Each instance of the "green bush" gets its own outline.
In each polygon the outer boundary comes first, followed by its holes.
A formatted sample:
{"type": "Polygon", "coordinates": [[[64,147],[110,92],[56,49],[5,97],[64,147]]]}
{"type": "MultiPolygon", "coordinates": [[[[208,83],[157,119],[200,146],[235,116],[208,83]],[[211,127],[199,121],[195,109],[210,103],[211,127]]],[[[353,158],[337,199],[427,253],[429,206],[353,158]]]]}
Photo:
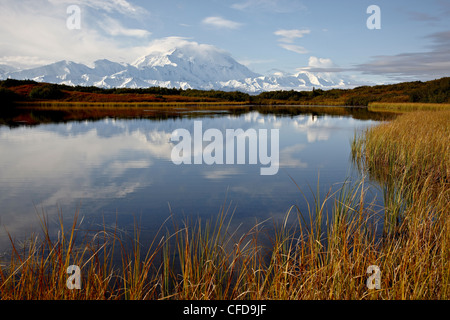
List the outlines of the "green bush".
{"type": "Polygon", "coordinates": [[[410,102],[437,103],[444,103],[450,101],[450,78],[443,78],[438,80],[430,81],[426,83],[421,87],[414,90],[410,93],[410,102]]]}
{"type": "Polygon", "coordinates": [[[222,99],[226,101],[244,102],[249,100],[250,95],[246,93],[238,91],[226,92],[228,91],[209,90],[207,91],[195,89],[187,89],[181,91],[180,94],[181,96],[196,97],[211,98],[222,99]]]}
{"type": "Polygon", "coordinates": [[[8,78],[8,79],[1,81],[0,82],[0,86],[6,88],[14,87],[22,85],[35,84],[36,84],[36,82],[32,80],[20,80],[12,79],[8,78]]]}
{"type": "Polygon", "coordinates": [[[20,96],[19,96],[14,92],[6,88],[0,87],[0,104],[8,104],[13,102],[19,100],[20,96]]]}
{"type": "Polygon", "coordinates": [[[35,99],[58,99],[62,98],[64,94],[63,93],[56,84],[45,84],[47,85],[40,86],[35,88],[31,90],[30,94],[30,98],[35,99]]]}
{"type": "Polygon", "coordinates": [[[347,98],[347,99],[345,103],[346,105],[351,106],[369,106],[367,105],[371,102],[375,102],[380,100],[380,98],[374,95],[357,95],[347,98]]]}

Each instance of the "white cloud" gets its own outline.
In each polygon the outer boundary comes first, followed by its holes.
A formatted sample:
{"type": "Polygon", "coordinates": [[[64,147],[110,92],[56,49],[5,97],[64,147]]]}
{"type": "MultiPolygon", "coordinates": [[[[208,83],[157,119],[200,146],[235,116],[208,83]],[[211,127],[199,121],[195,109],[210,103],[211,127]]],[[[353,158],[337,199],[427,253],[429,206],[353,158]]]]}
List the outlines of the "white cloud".
{"type": "Polygon", "coordinates": [[[289,51],[291,51],[300,54],[304,54],[308,52],[309,51],[302,46],[301,46],[294,44],[294,41],[299,38],[303,38],[303,36],[310,33],[310,29],[302,29],[304,30],[296,29],[290,29],[288,30],[284,29],[280,29],[273,33],[281,38],[277,41],[281,42],[279,46],[289,51]]]}
{"type": "MultiPolygon", "coordinates": [[[[218,52],[229,55],[226,51],[209,44],[201,44],[194,41],[190,41],[191,39],[183,37],[174,37],[168,37],[152,40],[145,48],[145,53],[162,53],[178,48],[193,49],[194,52],[218,52]]],[[[137,63],[138,61],[133,62],[137,63]]]]}
{"type": "Polygon", "coordinates": [[[307,9],[300,1],[296,0],[246,0],[244,1],[239,1],[230,6],[231,8],[243,11],[253,11],[257,9],[265,11],[273,12],[278,13],[288,13],[307,9]]]}
{"type": "Polygon", "coordinates": [[[334,65],[331,59],[324,58],[320,58],[313,56],[312,55],[309,59],[309,61],[308,66],[314,68],[329,68],[334,66],[334,65]]]}
{"type": "Polygon", "coordinates": [[[301,54],[305,54],[308,53],[307,49],[301,46],[290,44],[282,43],[278,45],[287,50],[297,53],[301,54]]]}
{"type": "Polygon", "coordinates": [[[260,64],[264,64],[273,63],[277,61],[274,59],[241,59],[237,61],[239,62],[239,63],[244,65],[248,67],[253,65],[260,64]]]}
{"type": "Polygon", "coordinates": [[[94,9],[108,12],[109,13],[115,12],[126,15],[133,15],[137,16],[139,15],[148,14],[147,10],[139,6],[134,5],[129,2],[125,0],[48,0],[48,2],[54,5],[77,5],[81,7],[94,9]]]}
{"type": "Polygon", "coordinates": [[[397,81],[406,81],[417,80],[418,78],[430,80],[448,76],[450,72],[450,63],[449,59],[450,45],[450,30],[438,32],[425,36],[432,41],[429,51],[419,52],[406,52],[394,55],[389,55],[375,56],[365,63],[356,65],[354,70],[362,72],[366,74],[387,76],[397,81]]]}
{"type": "Polygon", "coordinates": [[[293,43],[295,39],[300,38],[301,38],[305,35],[310,33],[309,29],[298,30],[300,29],[289,29],[291,30],[280,29],[273,33],[282,38],[278,41],[289,43],[293,43]]]}
{"type": "Polygon", "coordinates": [[[27,68],[31,66],[38,66],[48,64],[54,62],[54,61],[43,57],[31,56],[26,56],[17,55],[13,56],[0,56],[0,60],[1,64],[4,64],[10,66],[14,66],[14,68],[18,68],[19,69],[23,68],[27,68]]]}
{"type": "Polygon", "coordinates": [[[202,23],[208,25],[209,25],[220,28],[235,29],[239,28],[243,24],[234,21],[228,20],[218,16],[213,16],[203,19],[202,23]]]}
{"type": "Polygon", "coordinates": [[[25,0],[2,2],[2,10],[0,10],[0,63],[6,63],[16,67],[26,68],[33,67],[61,60],[70,60],[81,63],[89,64],[98,59],[103,58],[118,61],[133,61],[145,51],[145,44],[141,40],[152,33],[138,28],[130,28],[119,21],[120,15],[135,18],[131,23],[138,23],[138,19],[144,16],[145,10],[135,6],[124,0],[107,1],[63,0],[25,0]],[[67,5],[80,5],[81,11],[81,30],[68,30],[66,21],[69,16],[66,11],[67,5]],[[125,46],[123,37],[127,37],[125,46]]]}
{"type": "Polygon", "coordinates": [[[336,65],[331,59],[327,58],[321,58],[313,56],[310,56],[308,63],[308,66],[299,68],[296,70],[300,72],[303,71],[316,72],[323,76],[326,72],[331,77],[330,73],[339,73],[347,71],[351,71],[351,69],[347,68],[343,68],[336,65]]]}
{"type": "Polygon", "coordinates": [[[106,16],[103,20],[99,22],[99,26],[107,33],[110,35],[115,36],[119,36],[140,37],[138,38],[146,37],[151,35],[151,32],[141,29],[133,29],[124,27],[118,20],[111,18],[106,16]]]}

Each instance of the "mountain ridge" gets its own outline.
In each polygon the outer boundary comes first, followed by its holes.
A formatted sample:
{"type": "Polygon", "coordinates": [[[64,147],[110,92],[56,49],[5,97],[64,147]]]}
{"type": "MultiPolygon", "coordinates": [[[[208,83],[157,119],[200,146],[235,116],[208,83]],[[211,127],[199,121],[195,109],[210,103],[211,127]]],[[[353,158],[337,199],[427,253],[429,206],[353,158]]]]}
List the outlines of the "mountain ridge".
{"type": "Polygon", "coordinates": [[[292,74],[261,75],[252,71],[225,52],[212,46],[187,43],[182,46],[170,48],[159,52],[152,52],[135,60],[131,63],[120,63],[104,59],[94,60],[93,67],[67,60],[63,60],[43,66],[22,70],[16,70],[6,67],[0,68],[0,79],[11,78],[21,80],[33,80],[39,82],[44,82],[77,86],[95,86],[103,88],[144,88],[156,86],[171,88],[232,91],[237,90],[249,93],[257,93],[276,90],[310,90],[314,88],[350,88],[353,84],[343,79],[334,79],[328,74],[315,74],[305,70],[292,74]]]}

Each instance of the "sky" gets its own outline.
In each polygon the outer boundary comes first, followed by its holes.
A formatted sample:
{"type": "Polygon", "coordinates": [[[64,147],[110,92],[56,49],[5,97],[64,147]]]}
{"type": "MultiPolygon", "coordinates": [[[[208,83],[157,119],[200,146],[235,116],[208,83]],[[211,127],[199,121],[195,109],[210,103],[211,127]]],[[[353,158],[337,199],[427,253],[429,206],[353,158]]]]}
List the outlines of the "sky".
{"type": "Polygon", "coordinates": [[[403,81],[419,80],[423,81],[450,76],[450,1],[446,0],[388,0],[210,0],[44,0],[0,0],[0,64],[24,69],[63,60],[68,60],[91,65],[95,60],[102,59],[130,63],[147,54],[157,46],[168,41],[172,43],[187,41],[211,45],[228,52],[232,57],[253,71],[265,75],[280,72],[291,74],[303,70],[334,73],[352,78],[362,83],[393,83],[403,81]],[[372,5],[379,7],[379,16],[377,11],[367,10],[372,5]]]}

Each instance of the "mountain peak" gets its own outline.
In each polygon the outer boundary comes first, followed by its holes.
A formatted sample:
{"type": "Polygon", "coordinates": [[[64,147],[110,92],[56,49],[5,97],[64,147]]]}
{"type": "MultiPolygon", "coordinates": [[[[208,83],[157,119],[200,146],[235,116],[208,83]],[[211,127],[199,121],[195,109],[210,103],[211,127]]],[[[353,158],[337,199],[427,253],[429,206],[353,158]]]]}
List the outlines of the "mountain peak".
{"type": "Polygon", "coordinates": [[[170,58],[171,52],[168,52],[164,54],[156,53],[151,53],[145,56],[139,58],[134,62],[131,65],[139,69],[145,68],[148,67],[163,67],[169,65],[176,67],[177,65],[170,60],[170,58]]]}
{"type": "Polygon", "coordinates": [[[177,66],[181,61],[181,64],[190,63],[195,64],[212,65],[216,64],[227,67],[231,67],[233,65],[238,63],[232,58],[230,54],[225,51],[211,45],[201,44],[184,40],[177,42],[173,42],[174,38],[167,38],[164,40],[159,40],[150,46],[149,53],[146,55],[137,59],[137,60],[130,65],[140,68],[145,67],[160,67],[168,65],[177,66]]]}
{"type": "Polygon", "coordinates": [[[184,41],[181,44],[175,45],[164,43],[158,46],[154,45],[153,50],[149,54],[138,59],[130,65],[137,69],[140,77],[143,79],[149,79],[161,81],[169,81],[171,85],[179,86],[180,82],[188,83],[190,87],[202,89],[208,88],[214,88],[218,86],[220,81],[241,80],[258,76],[259,75],[251,71],[246,67],[235,60],[226,52],[213,46],[184,41]]]}

